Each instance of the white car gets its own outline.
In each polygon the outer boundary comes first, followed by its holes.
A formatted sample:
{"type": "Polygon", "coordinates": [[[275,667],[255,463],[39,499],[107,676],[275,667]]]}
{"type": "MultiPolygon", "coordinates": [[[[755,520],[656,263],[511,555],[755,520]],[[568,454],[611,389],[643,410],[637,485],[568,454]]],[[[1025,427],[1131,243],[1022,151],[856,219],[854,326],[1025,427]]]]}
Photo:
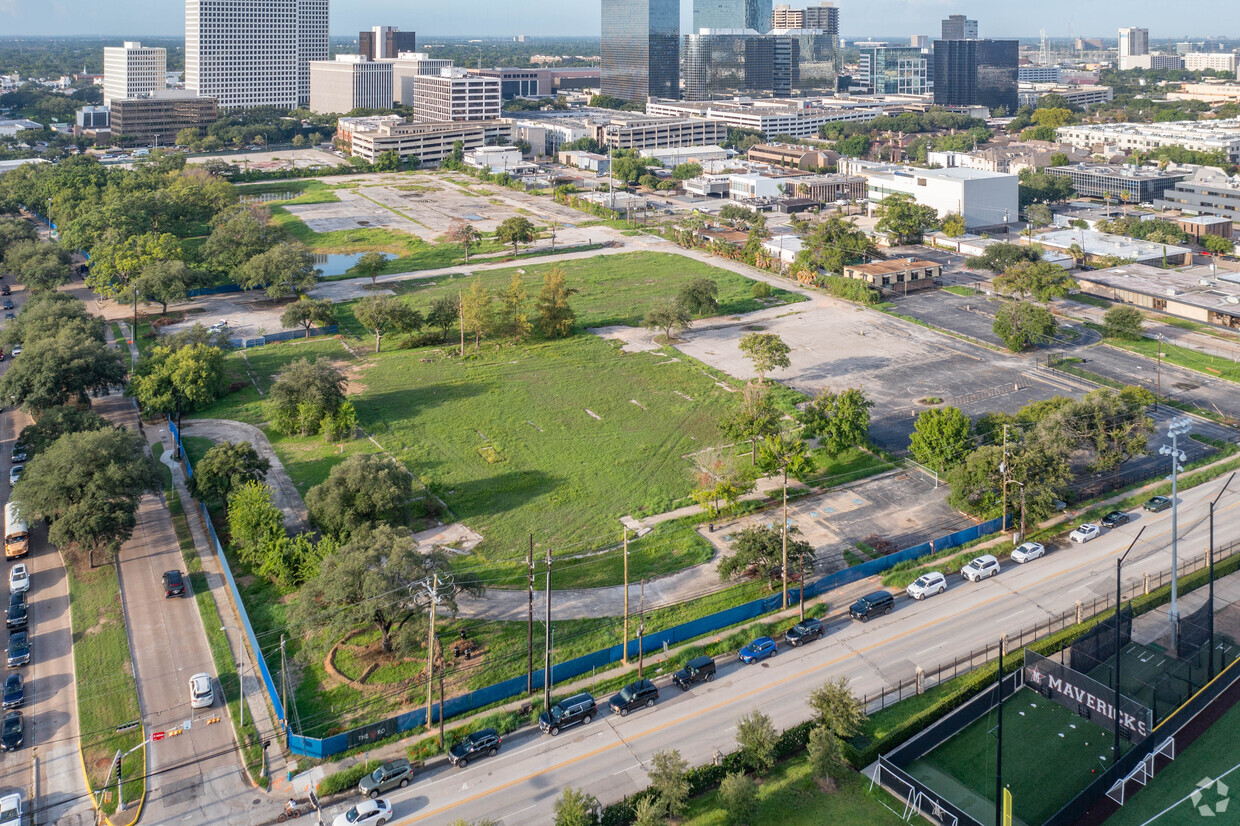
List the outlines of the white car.
{"type": "Polygon", "coordinates": [[[18,792],[0,798],[0,826],[21,826],[23,815],[23,798],[18,792]]]}
{"type": "Polygon", "coordinates": [[[966,579],[972,582],[976,582],[994,575],[1000,571],[1000,564],[995,556],[987,554],[977,557],[961,569],[961,575],[966,579]]]}
{"type": "Polygon", "coordinates": [[[22,353],[22,348],[20,345],[12,348],[10,355],[13,359],[17,357],[22,353]]]}
{"type": "Polygon", "coordinates": [[[1022,544],[1012,552],[1011,559],[1018,564],[1022,564],[1027,562],[1045,556],[1045,547],[1039,543],[1031,542],[1027,542],[1022,544]]]}
{"type": "Polygon", "coordinates": [[[1080,526],[1069,534],[1069,539],[1074,542],[1084,543],[1096,538],[1101,535],[1101,530],[1098,526],[1091,523],[1087,523],[1080,526]]]}
{"type": "Polygon", "coordinates": [[[14,594],[28,591],[30,587],[30,579],[28,570],[25,563],[16,563],[11,570],[9,578],[10,593],[14,594]]]}
{"type": "Polygon", "coordinates": [[[918,600],[931,596],[943,593],[947,589],[946,577],[940,572],[931,572],[923,575],[906,588],[908,595],[918,600]]]}
{"type": "Polygon", "coordinates": [[[192,676],[189,681],[189,689],[191,704],[191,708],[196,709],[212,707],[214,699],[211,676],[206,673],[199,673],[192,676]]]}
{"type": "Polygon", "coordinates": [[[375,799],[361,802],[335,818],[331,826],[354,826],[359,823],[365,826],[381,826],[392,819],[392,809],[390,804],[383,799],[375,799]]]}

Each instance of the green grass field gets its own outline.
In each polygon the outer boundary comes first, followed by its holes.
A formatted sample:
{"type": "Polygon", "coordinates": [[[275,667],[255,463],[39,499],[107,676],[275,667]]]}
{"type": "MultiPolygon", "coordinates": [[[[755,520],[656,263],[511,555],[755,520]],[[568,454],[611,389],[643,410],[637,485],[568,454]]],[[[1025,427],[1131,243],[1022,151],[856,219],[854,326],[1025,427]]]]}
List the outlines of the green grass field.
{"type": "MultiPolygon", "coordinates": [[[[1023,689],[1004,701],[1004,784],[1012,793],[1014,818],[1032,826],[1039,825],[1082,790],[1110,764],[1113,746],[1110,732],[1030,690],[1023,689]]],[[[908,771],[984,822],[993,821],[995,781],[997,713],[994,709],[909,767],[908,771]]]]}
{"type": "MultiPolygon", "coordinates": [[[[1240,364],[1222,355],[1211,355],[1165,342],[1161,342],[1162,357],[1167,362],[1199,372],[1234,382],[1240,382],[1240,364]]],[[[1155,360],[1159,349],[1159,342],[1152,339],[1142,339],[1138,341],[1128,341],[1108,338],[1106,343],[1138,353],[1155,360]]]]}
{"type": "MultiPolygon", "coordinates": [[[[1208,678],[1205,655],[1179,660],[1169,655],[1159,647],[1152,647],[1130,642],[1123,650],[1123,664],[1121,669],[1122,693],[1151,709],[1156,724],[1204,685],[1208,678]]],[[[1228,638],[1220,634],[1217,640],[1216,667],[1221,667],[1236,657],[1236,645],[1228,638]]],[[[1098,665],[1088,676],[1108,686],[1113,684],[1113,663],[1109,661],[1098,665]]]]}

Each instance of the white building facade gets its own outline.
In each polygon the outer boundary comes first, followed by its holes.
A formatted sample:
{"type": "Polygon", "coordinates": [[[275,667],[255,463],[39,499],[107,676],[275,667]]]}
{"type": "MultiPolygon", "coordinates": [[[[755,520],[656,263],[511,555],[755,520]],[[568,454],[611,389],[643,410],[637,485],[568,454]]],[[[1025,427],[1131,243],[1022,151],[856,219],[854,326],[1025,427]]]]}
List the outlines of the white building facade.
{"type": "Polygon", "coordinates": [[[988,227],[1001,226],[1019,219],[1018,179],[1016,175],[964,168],[927,169],[891,164],[875,163],[852,158],[840,158],[839,173],[866,177],[871,210],[891,194],[910,195],[918,204],[934,208],[941,218],[950,213],[962,214],[968,227],[988,227]]]}
{"type": "Polygon", "coordinates": [[[1207,152],[1222,151],[1231,163],[1240,162],[1240,119],[1222,119],[1209,121],[1178,121],[1150,124],[1128,123],[1100,124],[1078,124],[1061,127],[1057,132],[1057,140],[1090,150],[1095,147],[1125,151],[1147,151],[1166,146],[1179,146],[1190,150],[1207,152]]]}
{"type": "Polygon", "coordinates": [[[369,61],[362,55],[337,55],[336,61],[310,61],[310,98],[309,105],[312,112],[323,114],[344,114],[358,108],[391,108],[393,101],[393,80],[391,63],[369,61]]]}
{"type": "Polygon", "coordinates": [[[443,69],[453,68],[453,61],[449,59],[433,59],[425,52],[402,52],[395,61],[391,61],[395,101],[402,105],[412,106],[414,102],[414,80],[419,77],[440,75],[443,69]]]}
{"type": "Polygon", "coordinates": [[[166,49],[158,47],[143,47],[140,42],[127,41],[120,47],[104,47],[104,60],[103,104],[109,106],[112,100],[139,97],[166,88],[166,49]]]}
{"type": "Polygon", "coordinates": [[[414,98],[413,102],[414,118],[420,122],[467,122],[498,119],[501,111],[501,86],[499,78],[471,74],[462,68],[445,68],[437,75],[414,77],[413,82],[414,98]]]}
{"type": "Polygon", "coordinates": [[[1236,73],[1238,57],[1235,53],[1213,53],[1193,52],[1183,55],[1185,70],[1200,71],[1210,69],[1221,72],[1236,73]]]}

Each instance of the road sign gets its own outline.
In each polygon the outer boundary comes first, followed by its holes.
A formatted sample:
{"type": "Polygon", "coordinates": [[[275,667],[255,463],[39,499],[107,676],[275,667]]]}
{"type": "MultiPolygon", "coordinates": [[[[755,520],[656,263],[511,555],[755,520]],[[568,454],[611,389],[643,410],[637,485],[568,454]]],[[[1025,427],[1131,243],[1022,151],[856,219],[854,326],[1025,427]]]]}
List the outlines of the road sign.
{"type": "Polygon", "coordinates": [[[160,741],[164,739],[167,734],[163,731],[159,731],[157,732],[153,732],[151,736],[152,741],[160,741]]]}
{"type": "Polygon", "coordinates": [[[186,731],[190,731],[192,724],[192,719],[187,719],[182,723],[181,728],[186,731]]]}

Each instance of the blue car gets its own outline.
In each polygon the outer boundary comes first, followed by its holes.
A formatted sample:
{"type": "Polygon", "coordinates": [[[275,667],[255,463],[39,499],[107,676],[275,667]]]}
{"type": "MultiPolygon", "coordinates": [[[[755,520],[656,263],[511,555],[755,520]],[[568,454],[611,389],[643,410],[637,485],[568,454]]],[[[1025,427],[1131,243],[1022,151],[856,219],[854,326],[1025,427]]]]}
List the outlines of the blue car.
{"type": "Polygon", "coordinates": [[[775,641],[769,637],[764,636],[756,639],[741,649],[739,659],[744,663],[749,664],[763,660],[776,654],[778,649],[775,641]]]}

